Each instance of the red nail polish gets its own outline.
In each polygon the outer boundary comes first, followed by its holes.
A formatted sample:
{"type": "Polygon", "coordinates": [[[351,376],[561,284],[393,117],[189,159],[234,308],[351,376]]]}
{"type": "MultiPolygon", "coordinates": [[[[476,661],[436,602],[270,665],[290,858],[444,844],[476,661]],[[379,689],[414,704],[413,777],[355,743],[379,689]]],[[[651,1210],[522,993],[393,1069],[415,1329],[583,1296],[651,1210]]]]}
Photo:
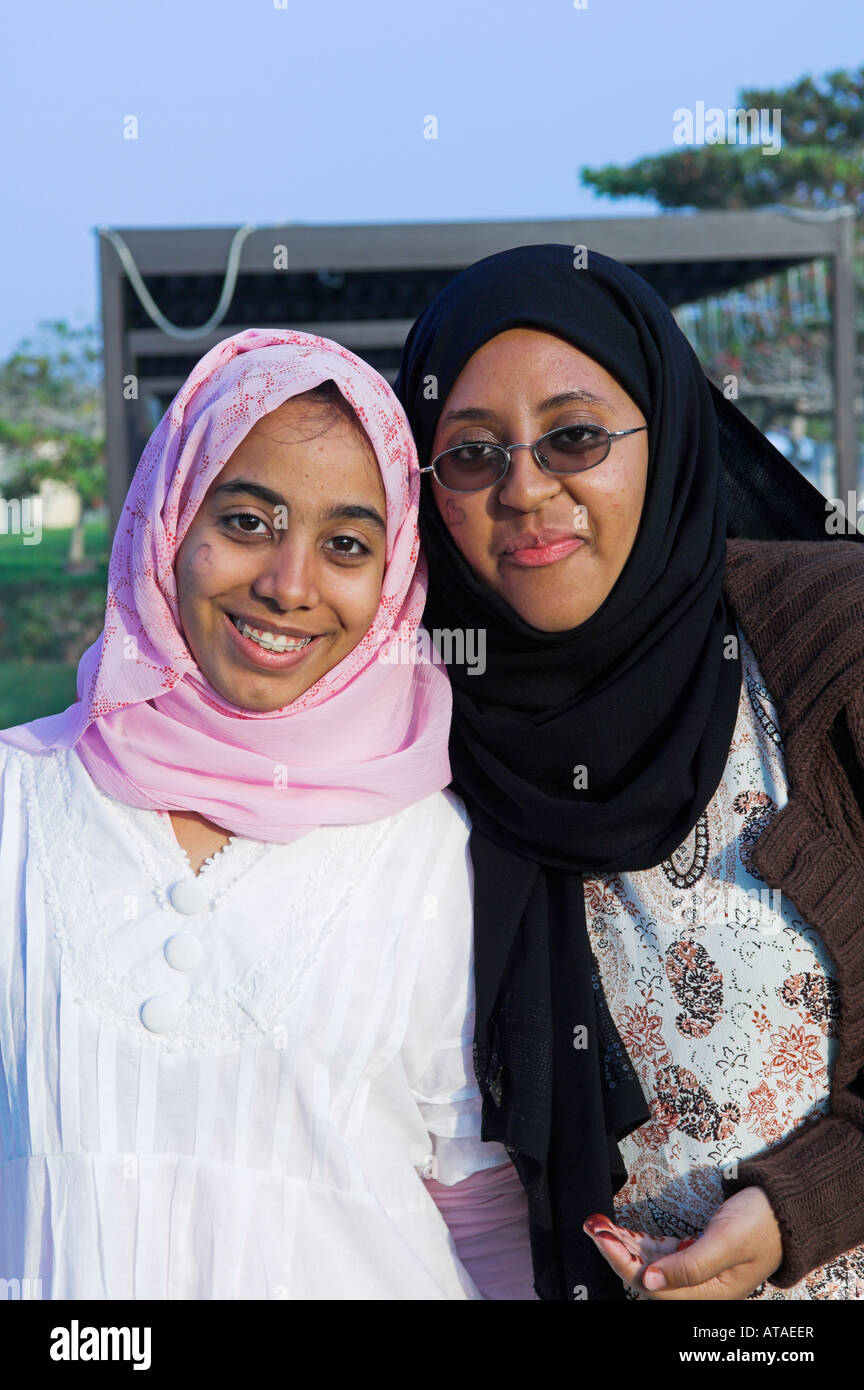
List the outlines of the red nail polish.
{"type": "Polygon", "coordinates": [[[587,1218],[583,1224],[584,1229],[588,1232],[593,1235],[599,1230],[610,1231],[610,1219],[604,1215],[600,1214],[593,1214],[587,1218]]]}
{"type": "Polygon", "coordinates": [[[695,1243],[698,1237],[689,1237],[681,1240],[676,1248],[679,1252],[688,1248],[695,1243]]]}
{"type": "Polygon", "coordinates": [[[595,1225],[608,1226],[610,1222],[610,1218],[602,1213],[591,1213],[585,1220],[583,1224],[587,1227],[595,1225]]]}

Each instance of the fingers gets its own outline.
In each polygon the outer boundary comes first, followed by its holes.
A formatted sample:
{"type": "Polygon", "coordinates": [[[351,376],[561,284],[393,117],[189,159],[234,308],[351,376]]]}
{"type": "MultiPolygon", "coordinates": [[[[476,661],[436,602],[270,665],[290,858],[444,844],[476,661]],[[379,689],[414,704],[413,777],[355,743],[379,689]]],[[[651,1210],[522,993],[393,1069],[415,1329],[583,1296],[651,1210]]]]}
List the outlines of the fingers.
{"type": "Polygon", "coordinates": [[[745,1189],[728,1199],[713,1215],[701,1237],[659,1239],[622,1228],[600,1213],[589,1218],[583,1227],[621,1278],[644,1297],[661,1300],[733,1300],[745,1298],[776,1270],[782,1258],[782,1246],[772,1209],[759,1188],[745,1189]]]}
{"type": "Polygon", "coordinates": [[[582,1229],[593,1238],[602,1232],[614,1237],[633,1255],[646,1263],[657,1257],[673,1252],[679,1247],[675,1237],[657,1237],[623,1227],[602,1214],[595,1214],[586,1219],[582,1229]]]}
{"type": "Polygon", "coordinates": [[[743,1267],[724,1271],[720,1277],[711,1279],[705,1284],[671,1287],[665,1283],[665,1277],[654,1262],[648,1264],[630,1251],[611,1231],[595,1231],[592,1237],[607,1262],[626,1286],[641,1297],[659,1301],[699,1300],[712,1301],[745,1298],[754,1286],[751,1278],[743,1267]]]}
{"type": "MultiPolygon", "coordinates": [[[[756,1238],[762,1233],[755,1225],[749,1208],[735,1207],[733,1198],[716,1211],[701,1236],[686,1245],[682,1242],[674,1253],[652,1261],[645,1275],[645,1287],[655,1291],[661,1290],[692,1289],[723,1277],[725,1283],[733,1279],[732,1270],[746,1272],[749,1266],[757,1264],[762,1242],[756,1238]]],[[[756,1287],[764,1276],[761,1271],[751,1287],[756,1287]]]]}
{"type": "Polygon", "coordinates": [[[640,1274],[645,1262],[631,1251],[615,1233],[611,1225],[604,1228],[586,1229],[586,1233],[590,1235],[598,1249],[615,1272],[626,1285],[638,1285],[640,1274]]]}
{"type": "Polygon", "coordinates": [[[657,1238],[619,1226],[601,1213],[588,1218],[582,1228],[590,1235],[598,1249],[625,1284],[637,1291],[641,1290],[641,1274],[647,1263],[657,1257],[676,1249],[677,1243],[675,1238],[657,1238]]]}
{"type": "Polygon", "coordinates": [[[740,1263],[740,1257],[729,1241],[727,1233],[717,1233],[716,1237],[707,1231],[686,1248],[652,1261],[646,1270],[644,1279],[645,1287],[653,1292],[662,1289],[691,1289],[718,1277],[726,1270],[740,1263]]]}

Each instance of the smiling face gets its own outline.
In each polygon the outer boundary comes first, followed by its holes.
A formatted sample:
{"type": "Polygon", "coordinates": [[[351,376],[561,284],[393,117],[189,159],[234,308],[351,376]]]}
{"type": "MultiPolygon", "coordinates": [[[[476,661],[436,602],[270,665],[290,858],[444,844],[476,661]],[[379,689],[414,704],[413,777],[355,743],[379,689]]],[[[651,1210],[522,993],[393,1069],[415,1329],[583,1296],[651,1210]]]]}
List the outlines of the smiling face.
{"type": "Polygon", "coordinates": [[[210,684],[231,703],[248,710],[271,711],[290,704],[352,651],[371,626],[378,608],[386,560],[386,500],[382,478],[372,446],[347,403],[316,400],[304,392],[260,419],[241,442],[208,490],[178,550],[174,564],[181,624],[190,652],[210,684]],[[255,629],[262,640],[241,634],[235,620],[255,629]],[[304,645],[284,650],[281,638],[304,645]]]}
{"type": "MultiPolygon", "coordinates": [[[[477,578],[497,593],[530,625],[544,631],[563,631],[580,625],[600,607],[619,577],[636,538],[645,494],[648,468],[647,432],[612,440],[609,455],[599,464],[575,475],[552,474],[540,468],[529,449],[516,449],[504,480],[480,492],[460,493],[446,490],[432,478],[434,501],[456,544],[477,578]],[[552,543],[538,547],[532,544],[538,532],[559,533],[539,538],[552,543]]],[[[646,425],[646,420],[632,399],[604,368],[560,337],[541,330],[517,328],[495,336],[474,353],[458,377],[444,405],[428,462],[445,449],[470,441],[531,443],[552,429],[587,424],[603,426],[611,432],[646,425]]]]}

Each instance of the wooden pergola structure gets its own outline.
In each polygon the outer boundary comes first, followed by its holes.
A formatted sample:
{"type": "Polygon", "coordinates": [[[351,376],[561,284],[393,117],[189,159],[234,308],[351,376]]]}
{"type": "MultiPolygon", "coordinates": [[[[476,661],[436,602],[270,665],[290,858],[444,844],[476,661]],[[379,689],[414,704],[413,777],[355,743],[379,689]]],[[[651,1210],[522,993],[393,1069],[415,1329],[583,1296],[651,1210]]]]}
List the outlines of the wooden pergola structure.
{"type": "Polygon", "coordinates": [[[196,360],[218,341],[247,327],[288,326],[335,339],[362,356],[392,382],[407,329],[435,292],[463,267],[482,257],[519,244],[557,242],[601,251],[638,269],[672,308],[739,287],[792,266],[823,259],[829,263],[832,287],[834,412],[838,495],[857,488],[857,443],[855,409],[854,213],[845,208],[825,214],[783,209],[654,217],[368,225],[293,225],[244,228],[98,229],[105,356],[107,451],[111,528],[117,525],[128,486],[146,440],[196,360]],[[201,334],[220,298],[225,309],[218,324],[201,334]]]}

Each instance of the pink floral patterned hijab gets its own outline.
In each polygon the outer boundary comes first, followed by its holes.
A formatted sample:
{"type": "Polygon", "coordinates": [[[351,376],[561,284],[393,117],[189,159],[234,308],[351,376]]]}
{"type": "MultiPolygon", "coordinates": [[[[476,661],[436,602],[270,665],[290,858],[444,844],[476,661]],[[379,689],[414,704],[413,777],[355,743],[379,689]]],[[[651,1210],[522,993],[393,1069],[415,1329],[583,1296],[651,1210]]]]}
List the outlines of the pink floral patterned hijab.
{"type": "Polygon", "coordinates": [[[426,566],[419,550],[417,519],[420,480],[413,440],[401,407],[385,381],[366,364],[333,341],[299,332],[249,329],[216,345],[195,367],[146,445],[130,487],[112,550],[104,631],[78,664],[77,701],[65,711],[0,732],[1,740],[35,754],[73,746],[101,790],[130,805],[161,810],[190,809],[241,836],[286,844],[319,825],[364,823],[385,817],[445,787],[451,781],[447,749],[451,707],[450,681],[442,667],[423,659],[394,663],[378,659],[397,637],[404,643],[418,628],[426,597],[426,566]],[[231,706],[209,683],[191,655],[181,630],[174,570],[175,554],[213,480],[256,422],[288,399],[332,378],[356,413],[375,450],[386,494],[386,564],[378,611],[362,641],[305,693],[283,708],[262,713],[231,706]]]}

